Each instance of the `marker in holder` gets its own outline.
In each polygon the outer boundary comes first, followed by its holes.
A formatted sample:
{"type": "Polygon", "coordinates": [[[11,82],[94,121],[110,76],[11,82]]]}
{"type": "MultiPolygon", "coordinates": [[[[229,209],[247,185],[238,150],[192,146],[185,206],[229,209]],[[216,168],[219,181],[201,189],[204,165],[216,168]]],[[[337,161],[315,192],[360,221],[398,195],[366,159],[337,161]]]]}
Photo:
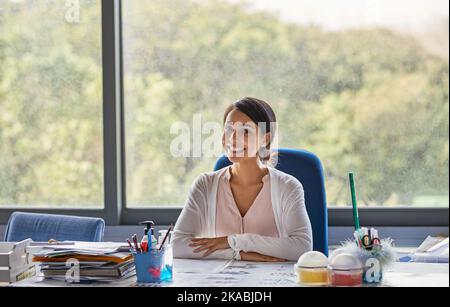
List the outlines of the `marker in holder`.
{"type": "Polygon", "coordinates": [[[133,253],[135,264],[137,279],[137,284],[159,284],[165,282],[171,282],[173,279],[173,254],[171,245],[166,245],[160,249],[153,249],[149,252],[143,253],[133,253]]]}

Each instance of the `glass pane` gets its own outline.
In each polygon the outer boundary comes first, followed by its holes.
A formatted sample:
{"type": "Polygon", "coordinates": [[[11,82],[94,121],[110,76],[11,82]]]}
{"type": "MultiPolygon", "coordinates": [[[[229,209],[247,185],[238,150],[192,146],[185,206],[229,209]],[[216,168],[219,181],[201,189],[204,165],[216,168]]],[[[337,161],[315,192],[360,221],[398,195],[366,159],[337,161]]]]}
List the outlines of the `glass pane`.
{"type": "MultiPolygon", "coordinates": [[[[279,146],[306,149],[316,153],[322,160],[326,170],[328,199],[331,206],[348,206],[350,202],[347,174],[350,170],[356,173],[360,204],[368,206],[384,206],[449,207],[449,142],[448,57],[449,21],[447,0],[344,0],[285,1],[259,0],[236,1],[202,0],[126,0],[124,4],[125,92],[126,113],[127,189],[128,205],[132,207],[153,206],[182,206],[192,182],[200,173],[212,170],[216,157],[177,157],[172,154],[171,147],[177,134],[171,134],[171,128],[181,132],[179,122],[187,124],[195,141],[195,127],[213,121],[221,125],[224,108],[244,95],[260,98],[273,105],[279,120],[279,146]]],[[[202,135],[202,143],[208,137],[207,133],[202,135]]]]}
{"type": "Polygon", "coordinates": [[[42,1],[28,0],[0,0],[0,207],[21,206],[45,207],[96,208],[103,207],[102,81],[101,56],[101,0],[73,0],[69,1],[51,0],[42,1]]]}

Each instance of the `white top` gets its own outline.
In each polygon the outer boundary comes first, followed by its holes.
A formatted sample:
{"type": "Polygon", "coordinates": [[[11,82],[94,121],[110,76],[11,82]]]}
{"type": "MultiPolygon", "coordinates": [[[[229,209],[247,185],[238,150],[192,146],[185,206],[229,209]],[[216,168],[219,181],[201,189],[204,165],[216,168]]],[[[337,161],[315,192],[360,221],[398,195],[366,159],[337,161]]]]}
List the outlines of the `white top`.
{"type": "MultiPolygon", "coordinates": [[[[310,221],[306,211],[303,186],[296,178],[275,169],[269,168],[271,188],[272,206],[278,231],[280,237],[276,238],[247,233],[228,236],[228,241],[231,248],[217,251],[205,259],[233,259],[240,260],[240,252],[255,252],[265,255],[292,261],[297,261],[304,253],[312,250],[312,233],[310,221]]],[[[192,186],[184,208],[176,224],[172,238],[174,258],[201,259],[203,254],[195,254],[189,245],[192,238],[217,238],[215,224],[217,195],[219,180],[228,167],[219,171],[200,175],[192,186]]]]}

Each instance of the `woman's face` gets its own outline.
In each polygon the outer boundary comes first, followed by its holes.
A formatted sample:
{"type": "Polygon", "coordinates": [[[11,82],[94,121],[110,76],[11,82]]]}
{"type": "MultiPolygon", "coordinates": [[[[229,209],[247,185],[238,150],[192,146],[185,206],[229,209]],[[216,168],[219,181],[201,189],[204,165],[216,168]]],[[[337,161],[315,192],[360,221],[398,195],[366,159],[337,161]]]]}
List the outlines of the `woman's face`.
{"type": "Polygon", "coordinates": [[[257,124],[256,124],[245,114],[238,110],[232,110],[227,117],[224,128],[223,145],[229,159],[233,163],[238,163],[250,159],[256,159],[258,156],[258,152],[260,148],[265,146],[267,140],[270,134],[262,134],[257,124]]]}

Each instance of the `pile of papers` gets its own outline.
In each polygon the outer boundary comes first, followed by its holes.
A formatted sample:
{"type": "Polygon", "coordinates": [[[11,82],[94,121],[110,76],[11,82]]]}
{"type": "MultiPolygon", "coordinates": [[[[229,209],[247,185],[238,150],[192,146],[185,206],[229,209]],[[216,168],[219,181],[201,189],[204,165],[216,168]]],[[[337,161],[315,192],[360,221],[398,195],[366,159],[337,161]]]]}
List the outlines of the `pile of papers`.
{"type": "Polygon", "coordinates": [[[89,282],[113,282],[123,280],[131,277],[135,275],[135,268],[133,258],[128,247],[113,243],[94,244],[90,243],[81,243],[77,242],[72,245],[46,246],[42,246],[33,252],[33,262],[39,263],[39,272],[47,279],[52,279],[64,281],[72,283],[89,282]]]}
{"type": "Polygon", "coordinates": [[[437,237],[428,237],[423,243],[411,257],[413,262],[432,263],[449,263],[449,238],[437,237]]]}

